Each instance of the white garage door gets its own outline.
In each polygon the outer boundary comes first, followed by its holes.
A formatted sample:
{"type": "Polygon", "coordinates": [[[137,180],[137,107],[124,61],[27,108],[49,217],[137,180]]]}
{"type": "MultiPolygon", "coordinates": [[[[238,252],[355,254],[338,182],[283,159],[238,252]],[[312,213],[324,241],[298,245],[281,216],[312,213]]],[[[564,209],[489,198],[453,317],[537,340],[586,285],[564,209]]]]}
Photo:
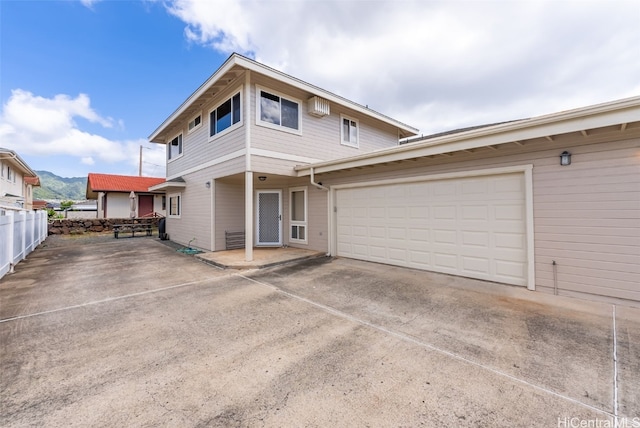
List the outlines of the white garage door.
{"type": "Polygon", "coordinates": [[[352,258],[446,273],[505,283],[526,286],[527,274],[525,195],[524,173],[511,173],[498,175],[471,177],[444,180],[389,184],[368,187],[344,188],[336,191],[337,225],[337,255],[352,258]]]}

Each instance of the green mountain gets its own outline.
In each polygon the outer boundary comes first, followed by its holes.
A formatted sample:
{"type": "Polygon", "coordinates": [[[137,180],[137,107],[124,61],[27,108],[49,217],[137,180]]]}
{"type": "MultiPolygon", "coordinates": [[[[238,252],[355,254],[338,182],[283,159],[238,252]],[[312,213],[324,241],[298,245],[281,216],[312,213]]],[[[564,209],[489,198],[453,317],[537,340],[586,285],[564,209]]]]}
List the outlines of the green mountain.
{"type": "Polygon", "coordinates": [[[86,191],[87,177],[80,177],[64,178],[47,171],[34,171],[39,175],[41,186],[34,188],[34,199],[47,200],[69,200],[80,201],[86,199],[86,191]]]}

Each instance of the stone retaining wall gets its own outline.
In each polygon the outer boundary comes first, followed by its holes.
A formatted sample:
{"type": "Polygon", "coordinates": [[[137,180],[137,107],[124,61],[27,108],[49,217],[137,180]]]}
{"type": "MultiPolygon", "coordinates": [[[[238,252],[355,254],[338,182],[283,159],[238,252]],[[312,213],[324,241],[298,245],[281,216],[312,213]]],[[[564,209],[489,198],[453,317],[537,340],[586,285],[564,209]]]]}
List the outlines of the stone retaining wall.
{"type": "Polygon", "coordinates": [[[116,219],[112,218],[106,219],[62,219],[54,220],[48,223],[48,235],[65,234],[81,234],[89,232],[102,232],[111,231],[116,224],[153,224],[156,228],[160,219],[161,218],[155,217],[149,218],[134,218],[116,219]]]}

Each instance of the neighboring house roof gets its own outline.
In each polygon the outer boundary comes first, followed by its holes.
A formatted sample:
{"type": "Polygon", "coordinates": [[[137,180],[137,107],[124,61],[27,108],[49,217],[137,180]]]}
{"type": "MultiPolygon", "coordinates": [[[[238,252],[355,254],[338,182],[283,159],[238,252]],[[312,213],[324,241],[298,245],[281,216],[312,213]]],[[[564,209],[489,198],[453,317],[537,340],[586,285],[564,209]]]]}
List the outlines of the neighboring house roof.
{"type": "Polygon", "coordinates": [[[43,200],[33,200],[33,208],[34,210],[41,209],[45,209],[47,206],[47,202],[43,200]]]}
{"type": "Polygon", "coordinates": [[[358,168],[378,164],[438,155],[449,155],[455,152],[471,152],[483,148],[497,150],[496,146],[508,143],[522,145],[524,141],[539,138],[553,142],[556,135],[579,132],[587,139],[590,130],[618,125],[621,132],[630,127],[640,127],[640,96],[639,96],[522,120],[506,122],[488,126],[472,127],[452,133],[447,132],[421,138],[399,146],[351,157],[299,166],[295,168],[299,176],[304,176],[352,168],[358,168]]]}
{"type": "Polygon", "coordinates": [[[204,101],[210,99],[212,91],[218,92],[237,77],[245,70],[249,70],[305,91],[314,96],[318,96],[398,128],[401,139],[418,134],[417,129],[345,98],[310,84],[238,54],[234,52],[217,71],[213,74],[149,136],[149,141],[166,144],[167,138],[166,132],[175,121],[188,121],[202,105],[204,101]]]}
{"type": "Polygon", "coordinates": [[[37,173],[30,168],[27,164],[15,151],[8,149],[0,147],[0,159],[7,159],[11,160],[13,165],[18,169],[19,169],[24,177],[37,177],[37,173]]]}
{"type": "Polygon", "coordinates": [[[97,192],[122,192],[127,193],[132,192],[149,192],[149,188],[156,185],[164,182],[165,178],[151,177],[130,176],[105,174],[88,173],[87,188],[86,193],[87,199],[97,199],[97,192]]]}
{"type": "Polygon", "coordinates": [[[499,122],[466,127],[437,133],[424,136],[414,137],[400,142],[400,144],[407,144],[412,143],[443,136],[448,135],[456,134],[473,130],[509,123],[526,120],[528,119],[520,119],[516,120],[499,122]]]}
{"type": "Polygon", "coordinates": [[[38,176],[34,177],[32,177],[26,176],[28,177],[24,177],[24,179],[25,183],[30,185],[38,187],[41,185],[40,180],[38,176]]]}

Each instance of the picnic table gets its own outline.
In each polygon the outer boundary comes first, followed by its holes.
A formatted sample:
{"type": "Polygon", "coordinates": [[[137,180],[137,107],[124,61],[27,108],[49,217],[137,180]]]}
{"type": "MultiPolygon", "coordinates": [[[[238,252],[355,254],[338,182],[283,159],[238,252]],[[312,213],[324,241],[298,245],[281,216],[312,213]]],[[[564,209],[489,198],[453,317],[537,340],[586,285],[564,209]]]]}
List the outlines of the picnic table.
{"type": "Polygon", "coordinates": [[[114,238],[118,239],[120,233],[126,233],[130,232],[132,237],[134,237],[136,232],[145,232],[147,236],[152,236],[152,224],[118,224],[113,226],[114,238]]]}

